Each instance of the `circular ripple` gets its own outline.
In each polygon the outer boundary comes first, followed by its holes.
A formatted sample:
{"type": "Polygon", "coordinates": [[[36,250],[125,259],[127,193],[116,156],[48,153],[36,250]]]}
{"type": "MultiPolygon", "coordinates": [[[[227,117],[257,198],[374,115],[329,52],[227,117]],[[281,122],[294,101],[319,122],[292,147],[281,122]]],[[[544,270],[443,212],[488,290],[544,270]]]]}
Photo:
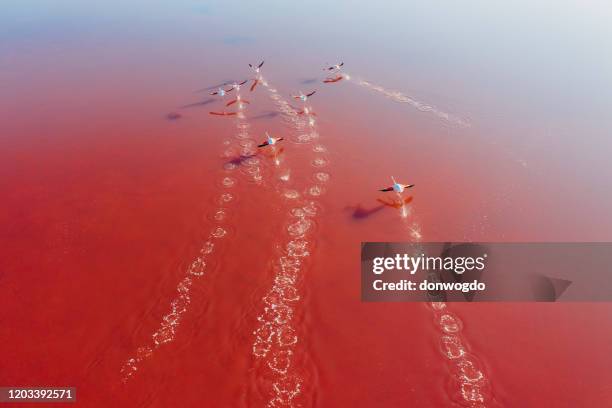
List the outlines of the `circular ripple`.
{"type": "Polygon", "coordinates": [[[467,406],[477,408],[484,407],[483,403],[488,399],[488,390],[484,387],[478,384],[468,383],[470,382],[463,382],[460,387],[461,395],[467,406]]]}
{"type": "Polygon", "coordinates": [[[225,170],[230,171],[234,170],[239,166],[235,163],[233,162],[228,162],[224,164],[223,167],[225,170]]]}
{"type": "Polygon", "coordinates": [[[236,179],[235,179],[231,177],[224,177],[221,181],[221,185],[224,187],[229,188],[233,187],[236,183],[236,179]]]}
{"type": "Polygon", "coordinates": [[[313,222],[305,218],[301,218],[296,221],[288,225],[287,228],[288,233],[293,237],[297,238],[302,236],[312,228],[313,222]]]}
{"type": "Polygon", "coordinates": [[[319,153],[326,152],[327,150],[328,149],[324,146],[319,144],[313,147],[313,151],[319,153]]]}
{"type": "Polygon", "coordinates": [[[299,192],[298,192],[295,190],[285,190],[285,191],[283,194],[286,198],[291,199],[295,199],[299,197],[299,192]]]}
{"type": "Polygon", "coordinates": [[[330,175],[330,174],[323,172],[318,172],[314,174],[314,178],[316,181],[323,182],[328,182],[331,176],[330,175]]]}
{"type": "Polygon", "coordinates": [[[324,188],[320,186],[316,185],[311,187],[308,189],[308,194],[312,196],[317,197],[324,193],[324,188]]]}
{"type": "Polygon", "coordinates": [[[224,193],[220,195],[217,200],[217,203],[223,205],[231,202],[235,200],[235,197],[230,193],[224,193]]]}
{"type": "Polygon", "coordinates": [[[248,157],[244,159],[242,163],[246,166],[255,166],[259,164],[260,163],[260,159],[256,157],[248,157]]]}
{"type": "Polygon", "coordinates": [[[223,208],[218,208],[220,209],[215,210],[209,217],[210,220],[218,222],[222,222],[226,221],[229,216],[229,214],[227,210],[223,208]]]}
{"type": "Polygon", "coordinates": [[[200,256],[205,256],[211,254],[214,250],[214,246],[215,244],[210,240],[206,240],[208,241],[205,241],[200,250],[200,256]]]}
{"type": "Polygon", "coordinates": [[[188,274],[192,275],[196,277],[199,277],[203,275],[206,269],[206,261],[200,257],[196,258],[188,268],[188,274]]]}
{"type": "Polygon", "coordinates": [[[291,363],[291,357],[293,353],[291,350],[281,350],[279,351],[275,351],[272,357],[268,362],[268,366],[274,371],[280,374],[286,374],[289,367],[291,363]]]}
{"type": "Polygon", "coordinates": [[[291,215],[297,217],[305,217],[306,215],[306,213],[303,208],[298,207],[290,209],[290,213],[291,215]]]}
{"type": "Polygon", "coordinates": [[[312,165],[315,167],[324,167],[328,165],[328,160],[322,157],[317,157],[312,161],[312,165]]]}
{"type": "Polygon", "coordinates": [[[214,228],[210,235],[214,238],[221,238],[225,237],[228,233],[229,232],[225,229],[221,227],[218,227],[214,228]]]}
{"type": "Polygon", "coordinates": [[[445,335],[441,337],[441,341],[440,346],[442,354],[447,358],[452,360],[457,359],[463,357],[466,353],[465,347],[458,336],[454,335],[445,335]]]}
{"type": "Polygon", "coordinates": [[[454,362],[456,370],[455,375],[461,383],[471,383],[484,385],[486,382],[486,377],[482,369],[482,365],[474,355],[466,354],[454,362]]]}
{"type": "Polygon", "coordinates": [[[279,347],[285,347],[293,345],[298,342],[298,338],[294,330],[289,326],[279,328],[277,335],[277,339],[279,347]]]}
{"type": "Polygon", "coordinates": [[[460,319],[454,315],[449,313],[445,313],[440,315],[438,319],[438,323],[443,332],[450,334],[460,332],[462,328],[462,323],[460,319]]]}

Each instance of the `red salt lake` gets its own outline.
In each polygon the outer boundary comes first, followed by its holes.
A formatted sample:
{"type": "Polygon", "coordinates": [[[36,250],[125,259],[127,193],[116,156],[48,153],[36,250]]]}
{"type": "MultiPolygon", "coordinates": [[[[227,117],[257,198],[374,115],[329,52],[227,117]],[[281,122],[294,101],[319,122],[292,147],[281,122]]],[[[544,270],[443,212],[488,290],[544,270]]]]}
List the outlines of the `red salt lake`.
{"type": "Polygon", "coordinates": [[[462,322],[461,338],[485,377],[481,402],[456,380],[456,371],[441,350],[442,333],[430,306],[413,303],[361,303],[359,246],[362,241],[610,241],[611,235],[609,176],[611,59],[600,50],[609,48],[609,11],[604,6],[564,3],[551,15],[545,6],[522,2],[498,10],[484,2],[457,5],[306,2],[293,4],[192,1],[89,5],[68,1],[11,3],[0,20],[0,194],[2,198],[0,276],[0,386],[76,386],[78,403],[51,406],[116,407],[214,407],[315,406],[319,407],[476,406],[535,407],[611,406],[612,306],[606,303],[523,304],[447,304],[447,308],[462,322]],[[208,94],[219,85],[252,77],[248,64],[264,60],[263,81],[252,93],[244,86],[239,93],[248,101],[241,116],[211,116],[209,111],[224,111],[222,100],[208,94]],[[377,201],[392,175],[415,186],[405,215],[377,201]],[[317,89],[311,100],[315,122],[285,112],[300,104],[289,95],[317,89]],[[343,60],[350,79],[323,85],[323,66],[343,60]],[[277,146],[249,158],[266,133],[287,138],[277,146]]]}

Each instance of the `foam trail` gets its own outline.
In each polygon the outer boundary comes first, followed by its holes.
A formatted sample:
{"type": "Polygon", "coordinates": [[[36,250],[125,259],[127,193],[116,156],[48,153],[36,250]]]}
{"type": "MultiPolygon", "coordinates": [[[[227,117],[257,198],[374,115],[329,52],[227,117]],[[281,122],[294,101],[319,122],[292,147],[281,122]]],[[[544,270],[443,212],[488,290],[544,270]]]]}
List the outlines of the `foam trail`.
{"type": "MultiPolygon", "coordinates": [[[[440,329],[439,348],[442,355],[447,361],[452,386],[449,397],[460,405],[471,408],[484,408],[494,403],[491,387],[491,382],[480,359],[474,354],[469,352],[469,346],[463,335],[463,321],[451,311],[448,305],[440,295],[428,294],[428,304],[433,313],[435,324],[440,329]]],[[[412,216],[409,204],[405,204],[400,207],[400,214],[409,231],[413,242],[420,242],[422,237],[420,226],[416,220],[411,221],[412,216]]],[[[427,280],[431,282],[439,280],[435,273],[429,273],[427,280]]],[[[416,249],[415,254],[423,253],[423,251],[416,249]]]]}
{"type": "Polygon", "coordinates": [[[238,112],[236,116],[236,137],[239,141],[239,153],[240,157],[245,158],[244,163],[244,171],[251,180],[256,183],[261,183],[265,177],[259,160],[256,156],[257,152],[257,144],[250,134],[250,128],[251,126],[244,112],[246,106],[242,101],[240,91],[240,87],[237,90],[237,104],[238,112]]]}
{"type": "Polygon", "coordinates": [[[421,112],[428,112],[445,121],[451,124],[462,127],[469,127],[471,126],[470,122],[466,119],[461,118],[443,111],[433,106],[415,99],[405,94],[400,91],[387,89],[381,86],[360,78],[356,78],[351,75],[343,74],[343,77],[348,81],[360,86],[379,93],[392,100],[399,103],[405,103],[410,105],[421,112]]]}
{"type": "MultiPolygon", "coordinates": [[[[315,200],[301,198],[309,195],[314,198],[322,193],[320,186],[305,187],[303,194],[296,190],[281,190],[281,199],[295,199],[297,204],[289,213],[285,227],[290,239],[286,242],[278,245],[280,254],[274,259],[273,273],[273,283],[262,299],[262,309],[257,318],[258,323],[253,333],[252,353],[256,360],[257,385],[266,401],[266,407],[294,407],[303,406],[305,401],[313,397],[309,393],[309,370],[299,326],[300,312],[303,307],[300,301],[303,296],[303,279],[314,242],[311,238],[316,224],[315,219],[319,211],[315,200]]],[[[301,118],[289,104],[262,77],[261,82],[267,89],[285,121],[297,134],[299,142],[306,143],[314,139],[299,137],[304,134],[316,134],[312,117],[301,118]]],[[[314,177],[320,182],[326,182],[330,179],[327,173],[318,171],[314,177]]]]}
{"type": "Polygon", "coordinates": [[[268,92],[270,97],[281,114],[284,122],[286,123],[299,133],[306,127],[307,121],[298,115],[298,114],[288,101],[279,94],[276,88],[272,87],[264,78],[260,76],[260,81],[268,92]]]}
{"type": "Polygon", "coordinates": [[[483,408],[494,403],[491,387],[491,382],[479,358],[474,354],[469,352],[469,345],[462,336],[463,324],[460,318],[450,311],[447,303],[433,298],[429,304],[434,314],[434,321],[442,333],[439,340],[441,353],[447,360],[451,379],[452,389],[450,397],[462,406],[473,408],[483,408]]]}
{"type": "MultiPolygon", "coordinates": [[[[218,207],[213,210],[209,217],[213,224],[207,238],[202,245],[198,254],[186,270],[184,275],[176,287],[176,294],[170,302],[167,313],[162,317],[159,325],[146,343],[138,347],[133,355],[125,361],[120,370],[121,382],[126,383],[135,375],[143,361],[153,356],[154,352],[161,346],[173,342],[180,324],[192,301],[191,295],[193,284],[203,277],[208,267],[210,258],[213,254],[218,241],[226,237],[229,232],[227,228],[222,226],[226,220],[229,213],[228,206],[235,201],[235,196],[228,191],[236,185],[237,179],[229,175],[223,175],[218,184],[223,190],[219,194],[216,200],[218,207]]],[[[237,130],[236,139],[242,141],[235,146],[228,146],[227,154],[237,148],[242,156],[249,156],[255,153],[253,146],[255,142],[251,139],[248,131],[249,125],[243,112],[245,107],[241,100],[238,88],[237,99],[236,126],[237,130]]],[[[253,163],[248,163],[248,174],[252,180],[260,181],[262,176],[260,167],[253,163]]],[[[225,164],[224,170],[231,173],[238,166],[225,164]]]]}
{"type": "Polygon", "coordinates": [[[298,343],[301,335],[298,325],[298,312],[303,277],[306,261],[311,253],[311,243],[305,236],[313,225],[310,219],[317,213],[315,207],[307,204],[302,207],[295,207],[296,216],[289,226],[288,231],[294,238],[285,244],[275,262],[275,271],[273,284],[262,299],[263,309],[257,318],[258,324],[253,333],[252,353],[260,362],[259,379],[267,387],[263,391],[269,407],[289,407],[298,406],[305,387],[305,368],[300,363],[303,356],[298,355],[298,343]]]}
{"type": "Polygon", "coordinates": [[[223,238],[227,233],[225,229],[219,226],[212,229],[207,239],[199,250],[199,254],[187,269],[185,274],[177,285],[175,296],[170,303],[168,312],[162,318],[159,326],[151,336],[148,342],[137,348],[133,356],[128,359],[123,365],[120,371],[121,381],[125,383],[136,373],[141,363],[152,356],[156,350],[164,344],[172,342],[175,338],[177,330],[183,317],[192,301],[191,296],[191,291],[193,284],[203,276],[207,268],[207,261],[214,250],[216,244],[216,240],[223,238]]]}

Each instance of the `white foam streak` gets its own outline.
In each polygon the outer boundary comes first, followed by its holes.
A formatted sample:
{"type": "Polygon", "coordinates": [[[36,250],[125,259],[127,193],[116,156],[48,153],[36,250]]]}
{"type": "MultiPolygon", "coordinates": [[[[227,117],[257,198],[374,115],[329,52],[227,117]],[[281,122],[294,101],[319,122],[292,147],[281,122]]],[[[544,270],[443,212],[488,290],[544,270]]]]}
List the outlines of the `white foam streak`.
{"type": "MultiPolygon", "coordinates": [[[[262,364],[264,372],[258,373],[259,378],[266,386],[267,407],[299,407],[307,385],[304,375],[307,370],[299,361],[298,346],[301,340],[296,317],[302,296],[302,287],[301,282],[306,262],[312,253],[313,241],[308,237],[312,234],[315,223],[314,219],[318,212],[318,206],[312,201],[303,202],[303,196],[308,195],[315,197],[323,193],[323,187],[316,185],[301,189],[302,195],[296,190],[283,187],[279,189],[280,198],[296,200],[298,204],[290,211],[286,227],[290,239],[281,246],[282,252],[274,262],[274,271],[273,284],[262,299],[262,312],[257,316],[258,324],[253,333],[252,353],[262,364]]],[[[314,128],[315,123],[309,115],[302,117],[265,81],[263,82],[283,119],[293,130],[297,136],[296,143],[309,143],[319,136],[314,128]]],[[[327,182],[330,177],[328,173],[318,171],[313,177],[322,182],[327,182]]],[[[320,158],[320,167],[327,165],[327,160],[320,158]]],[[[324,147],[319,144],[318,151],[326,151],[324,147]]]]}
{"type": "MultiPolygon", "coordinates": [[[[158,348],[175,340],[178,329],[192,301],[191,294],[194,283],[205,275],[208,265],[208,259],[213,253],[217,241],[226,237],[230,231],[219,225],[212,227],[208,238],[200,248],[198,256],[194,259],[177,285],[175,297],[170,301],[169,310],[161,319],[159,326],[152,334],[149,342],[137,348],[135,354],[124,363],[120,371],[121,380],[125,383],[135,374],[144,360],[150,358],[158,348]]],[[[245,105],[239,103],[238,107],[240,111],[236,117],[236,139],[240,141],[237,146],[230,146],[223,155],[230,158],[233,153],[233,148],[240,148],[241,154],[245,156],[252,154],[255,143],[250,137],[249,130],[250,126],[243,112],[245,105]]],[[[233,188],[237,183],[237,179],[229,176],[223,176],[217,185],[226,190],[218,196],[216,203],[221,207],[216,208],[210,218],[215,222],[222,222],[226,220],[228,213],[226,206],[235,201],[235,196],[227,190],[233,188]]],[[[259,164],[259,159],[251,157],[243,161],[248,170],[247,174],[255,181],[261,181],[262,173],[259,164]]],[[[232,172],[239,167],[230,161],[223,166],[224,170],[232,172]]],[[[231,140],[222,143],[226,146],[232,145],[231,140]]],[[[236,98],[240,100],[239,90],[236,98]]]]}
{"type": "Polygon", "coordinates": [[[169,311],[162,318],[160,324],[156,331],[151,336],[151,341],[147,344],[138,347],[134,356],[128,359],[121,368],[120,373],[122,382],[127,382],[137,371],[142,362],[153,355],[154,351],[164,344],[172,342],[175,338],[177,329],[181,322],[183,317],[191,303],[191,289],[195,280],[200,279],[205,273],[207,266],[206,258],[214,251],[214,238],[219,238],[225,235],[225,231],[221,227],[217,227],[210,233],[210,239],[205,242],[200,249],[198,257],[190,264],[184,276],[177,285],[176,290],[176,294],[170,303],[169,311]]]}
{"type": "Polygon", "coordinates": [[[462,127],[469,127],[471,126],[470,122],[466,119],[461,118],[443,111],[429,104],[417,100],[397,90],[391,90],[363,79],[353,79],[350,82],[373,91],[377,92],[394,101],[400,103],[405,103],[422,112],[428,112],[442,120],[451,124],[462,127]]]}

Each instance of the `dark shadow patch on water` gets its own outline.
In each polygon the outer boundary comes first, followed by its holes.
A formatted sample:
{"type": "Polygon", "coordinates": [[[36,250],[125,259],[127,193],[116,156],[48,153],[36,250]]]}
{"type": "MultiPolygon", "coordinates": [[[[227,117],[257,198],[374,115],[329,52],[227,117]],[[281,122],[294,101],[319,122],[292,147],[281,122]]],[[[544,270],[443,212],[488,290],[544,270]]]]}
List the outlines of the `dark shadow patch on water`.
{"type": "Polygon", "coordinates": [[[232,164],[237,166],[241,166],[247,159],[257,156],[257,153],[250,155],[240,155],[230,159],[229,160],[224,163],[226,164],[232,164]]]}
{"type": "Polygon", "coordinates": [[[233,79],[228,79],[224,81],[217,84],[195,90],[194,92],[203,92],[208,91],[222,87],[227,86],[227,85],[239,81],[237,81],[233,79]]]}
{"type": "Polygon", "coordinates": [[[275,111],[269,111],[258,115],[251,118],[249,119],[254,120],[261,120],[272,119],[280,115],[280,113],[275,111]]]}
{"type": "Polygon", "coordinates": [[[305,85],[318,83],[319,81],[319,79],[315,78],[311,78],[307,79],[302,79],[298,82],[301,82],[299,83],[305,85]]]}
{"type": "Polygon", "coordinates": [[[183,109],[197,107],[201,106],[205,106],[215,101],[215,99],[213,98],[210,98],[197,102],[181,106],[178,108],[183,109]]]}
{"type": "Polygon", "coordinates": [[[380,205],[369,208],[366,208],[359,204],[355,206],[349,206],[344,209],[348,210],[352,210],[351,217],[358,220],[367,218],[371,216],[385,208],[385,205],[380,205]]]}
{"type": "Polygon", "coordinates": [[[171,112],[165,115],[166,120],[171,121],[175,121],[183,117],[182,116],[180,113],[175,112],[171,112]]]}

